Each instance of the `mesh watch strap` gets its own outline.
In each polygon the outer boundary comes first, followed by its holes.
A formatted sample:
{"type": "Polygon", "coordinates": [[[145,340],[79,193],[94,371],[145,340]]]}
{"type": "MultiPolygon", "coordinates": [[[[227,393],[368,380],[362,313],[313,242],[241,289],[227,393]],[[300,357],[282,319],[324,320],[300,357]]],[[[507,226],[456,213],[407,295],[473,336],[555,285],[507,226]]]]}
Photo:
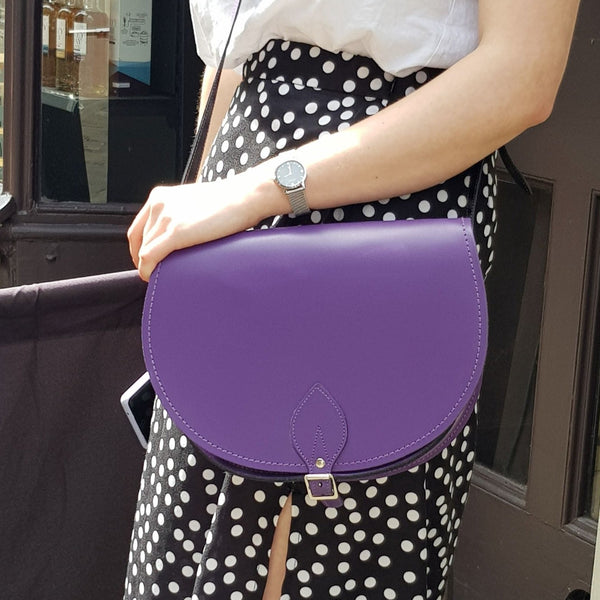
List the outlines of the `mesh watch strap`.
{"type": "Polygon", "coordinates": [[[307,203],[305,195],[305,187],[304,186],[291,190],[286,190],[286,194],[287,194],[292,211],[295,216],[299,216],[308,213],[310,210],[307,203]]]}

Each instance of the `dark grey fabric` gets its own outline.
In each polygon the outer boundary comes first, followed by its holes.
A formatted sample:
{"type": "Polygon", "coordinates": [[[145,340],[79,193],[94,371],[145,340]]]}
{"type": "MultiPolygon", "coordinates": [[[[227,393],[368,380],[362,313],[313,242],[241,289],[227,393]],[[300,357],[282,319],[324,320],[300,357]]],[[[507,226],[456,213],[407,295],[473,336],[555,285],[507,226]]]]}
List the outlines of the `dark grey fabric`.
{"type": "Polygon", "coordinates": [[[145,287],[134,272],[115,274],[0,290],[0,597],[12,600],[115,600],[121,597],[133,515],[144,454],[119,405],[120,394],[143,372],[139,327],[145,287]]]}

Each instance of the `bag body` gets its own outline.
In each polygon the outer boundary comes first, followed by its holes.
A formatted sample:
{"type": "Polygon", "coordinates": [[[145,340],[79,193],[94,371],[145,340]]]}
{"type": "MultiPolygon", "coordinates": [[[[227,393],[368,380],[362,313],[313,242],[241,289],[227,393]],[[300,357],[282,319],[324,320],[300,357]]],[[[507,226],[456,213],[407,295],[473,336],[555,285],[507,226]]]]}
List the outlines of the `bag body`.
{"type": "Polygon", "coordinates": [[[463,218],[336,224],[252,231],[173,253],[156,268],[148,288],[142,325],[145,360],[154,388],[174,422],[207,456],[228,470],[250,477],[280,480],[305,478],[309,493],[319,500],[336,497],[334,479],[364,479],[405,470],[425,461],[451,442],[470,416],[479,391],[487,344],[487,317],[484,286],[470,221],[463,218]]]}

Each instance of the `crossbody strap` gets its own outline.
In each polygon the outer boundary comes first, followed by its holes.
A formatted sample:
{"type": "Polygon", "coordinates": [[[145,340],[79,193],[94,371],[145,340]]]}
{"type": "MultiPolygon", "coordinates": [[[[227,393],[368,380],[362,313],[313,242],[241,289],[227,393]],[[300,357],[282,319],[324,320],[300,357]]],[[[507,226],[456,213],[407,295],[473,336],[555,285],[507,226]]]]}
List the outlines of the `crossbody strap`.
{"type": "Polygon", "coordinates": [[[242,0],[237,0],[230,30],[219,61],[211,88],[193,143],[191,151],[182,179],[182,183],[190,183],[196,180],[200,170],[202,157],[215,104],[219,84],[227,51],[239,12],[242,0]]]}

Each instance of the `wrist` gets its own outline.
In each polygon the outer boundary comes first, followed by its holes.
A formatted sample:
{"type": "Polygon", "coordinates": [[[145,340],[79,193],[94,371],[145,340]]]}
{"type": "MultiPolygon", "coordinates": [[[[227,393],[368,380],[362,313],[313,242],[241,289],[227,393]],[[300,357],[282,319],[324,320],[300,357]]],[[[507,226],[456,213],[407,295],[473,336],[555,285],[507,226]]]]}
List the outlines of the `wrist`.
{"type": "Polygon", "coordinates": [[[292,213],[290,201],[285,191],[277,182],[275,178],[275,169],[288,158],[281,156],[263,163],[241,174],[241,178],[246,179],[243,183],[246,187],[247,192],[248,206],[257,222],[270,217],[292,213]]]}

